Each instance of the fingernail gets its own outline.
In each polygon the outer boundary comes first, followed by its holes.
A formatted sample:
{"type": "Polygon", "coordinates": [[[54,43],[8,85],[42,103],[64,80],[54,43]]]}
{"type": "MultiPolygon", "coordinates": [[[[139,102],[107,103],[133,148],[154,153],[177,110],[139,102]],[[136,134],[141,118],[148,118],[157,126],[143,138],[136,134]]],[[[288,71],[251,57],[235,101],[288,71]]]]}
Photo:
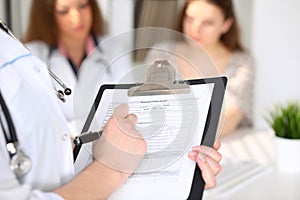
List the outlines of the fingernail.
{"type": "Polygon", "coordinates": [[[206,155],[202,153],[199,153],[198,156],[199,159],[204,162],[206,161],[205,157],[206,155]]]}
{"type": "Polygon", "coordinates": [[[205,146],[201,146],[200,151],[201,153],[205,155],[210,154],[208,153],[212,150],[211,149],[205,146]]]}
{"type": "Polygon", "coordinates": [[[192,151],[188,153],[190,154],[188,155],[193,156],[197,156],[197,153],[192,151]]]}

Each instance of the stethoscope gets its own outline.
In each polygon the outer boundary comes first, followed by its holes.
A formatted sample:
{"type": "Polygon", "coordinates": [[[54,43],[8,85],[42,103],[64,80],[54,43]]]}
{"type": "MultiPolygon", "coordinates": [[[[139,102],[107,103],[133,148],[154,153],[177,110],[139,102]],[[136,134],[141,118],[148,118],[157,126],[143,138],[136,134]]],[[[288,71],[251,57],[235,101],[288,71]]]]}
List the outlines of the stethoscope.
{"type": "MultiPolygon", "coordinates": [[[[99,58],[97,58],[97,64],[103,64],[103,67],[104,65],[106,69],[108,74],[112,75],[112,74],[108,60],[103,57],[99,58]]],[[[47,59],[43,62],[45,62],[47,66],[51,66],[51,60],[53,53],[53,51],[58,47],[50,47],[49,50],[47,57],[47,59]]],[[[68,90],[67,92],[63,83],[62,83],[54,73],[49,70],[49,73],[54,80],[62,87],[64,88],[64,94],[68,95],[68,90]]],[[[99,41],[97,40],[95,36],[92,35],[92,38],[95,45],[95,50],[100,51],[98,52],[103,53],[103,51],[100,45],[99,46],[99,41]]],[[[59,97],[64,103],[65,101],[62,95],[63,95],[63,92],[60,90],[56,90],[58,98],[59,97]]],[[[73,65],[72,61],[69,60],[69,58],[68,58],[69,64],[72,68],[74,72],[76,75],[77,77],[77,72],[74,71],[76,70],[75,67],[73,65]]],[[[87,56],[86,54],[85,59],[87,56]]]]}
{"type": "MultiPolygon", "coordinates": [[[[5,137],[7,150],[9,154],[10,160],[9,164],[11,169],[16,176],[18,180],[22,180],[23,177],[30,171],[32,164],[31,159],[20,149],[17,135],[16,130],[9,111],[1,92],[0,90],[0,103],[3,113],[3,115],[0,114],[0,123],[5,137]],[[5,118],[5,125],[2,116],[5,118]]],[[[48,71],[50,75],[65,91],[55,89],[56,94],[61,101],[65,102],[64,95],[70,95],[72,91],[52,72],[49,69],[48,71]]],[[[9,29],[5,23],[0,20],[0,28],[10,35],[10,36],[19,41],[12,33],[9,29]]]]}
{"type": "Polygon", "coordinates": [[[2,95],[1,90],[0,93],[0,103],[6,123],[8,131],[5,129],[4,122],[1,115],[0,116],[0,122],[5,138],[6,142],[6,146],[9,154],[10,160],[10,167],[13,172],[14,172],[18,179],[22,179],[30,170],[32,165],[31,159],[19,148],[19,143],[15,127],[10,114],[7,106],[2,95]]]}
{"type": "MultiPolygon", "coordinates": [[[[1,92],[0,90],[0,103],[3,113],[1,117],[1,113],[0,115],[0,122],[2,129],[6,142],[6,147],[9,154],[10,160],[9,165],[10,163],[10,168],[14,173],[16,176],[18,180],[22,180],[22,178],[30,171],[32,164],[32,163],[31,159],[20,149],[17,135],[16,130],[9,111],[1,92]],[[5,125],[2,117],[3,116],[4,116],[5,120],[6,126],[5,125]]],[[[71,90],[67,87],[66,87],[64,92],[68,94],[71,94],[71,90]]],[[[64,94],[61,92],[57,92],[59,93],[58,98],[62,99],[64,94]]],[[[56,79],[57,77],[53,73],[51,74],[55,76],[55,80],[61,81],[60,79],[56,79]]],[[[62,81],[61,83],[64,85],[62,81]]]]}

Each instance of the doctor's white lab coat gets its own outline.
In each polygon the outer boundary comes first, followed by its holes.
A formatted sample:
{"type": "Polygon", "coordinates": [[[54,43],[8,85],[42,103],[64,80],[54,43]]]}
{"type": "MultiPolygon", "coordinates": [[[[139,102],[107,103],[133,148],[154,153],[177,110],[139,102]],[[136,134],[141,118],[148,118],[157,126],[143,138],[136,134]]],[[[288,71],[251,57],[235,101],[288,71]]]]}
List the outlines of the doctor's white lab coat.
{"type": "MultiPolygon", "coordinates": [[[[50,47],[43,42],[39,41],[29,43],[25,45],[32,51],[33,55],[38,57],[47,64],[49,69],[57,75],[67,86],[71,88],[73,92],[70,96],[66,96],[66,102],[61,104],[62,108],[67,119],[75,135],[80,132],[92,105],[95,97],[101,85],[105,83],[119,83],[132,82],[133,75],[131,74],[132,64],[130,55],[125,55],[127,50],[122,41],[118,41],[113,38],[98,38],[99,45],[93,50],[91,54],[87,56],[78,71],[77,78],[68,60],[56,49],[50,51],[50,47]]],[[[55,89],[61,89],[61,87],[55,82],[53,82],[55,89]]]]}
{"type": "Polygon", "coordinates": [[[68,182],[74,175],[74,171],[72,149],[70,139],[70,132],[68,128],[66,120],[58,103],[59,100],[53,91],[52,84],[46,66],[19,43],[0,29],[0,88],[12,117],[13,122],[15,126],[19,142],[19,146],[30,158],[32,162],[32,167],[30,171],[20,183],[9,166],[10,160],[6,146],[6,142],[2,128],[0,131],[0,199],[16,199],[20,200],[25,199],[60,199],[62,198],[50,191],[68,182]]]}

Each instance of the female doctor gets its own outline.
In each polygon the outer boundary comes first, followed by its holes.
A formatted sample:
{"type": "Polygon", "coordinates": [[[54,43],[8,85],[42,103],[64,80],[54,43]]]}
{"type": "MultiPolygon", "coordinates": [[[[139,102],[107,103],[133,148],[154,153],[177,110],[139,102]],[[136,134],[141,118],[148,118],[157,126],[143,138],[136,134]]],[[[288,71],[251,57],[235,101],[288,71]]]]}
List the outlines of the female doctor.
{"type": "MultiPolygon", "coordinates": [[[[136,120],[135,114],[128,114],[128,106],[122,105],[117,108],[103,130],[104,134],[93,146],[93,155],[98,155],[91,164],[75,177],[74,170],[71,145],[69,138],[70,133],[64,116],[58,103],[57,98],[53,92],[52,84],[45,64],[35,57],[17,41],[0,29],[0,97],[1,102],[0,117],[1,121],[0,136],[0,199],[103,199],[107,199],[129,176],[139,163],[146,150],[145,142],[135,128],[136,120]],[[112,154],[103,156],[100,152],[108,148],[112,154]],[[19,162],[19,165],[13,165],[17,154],[17,157],[25,162],[19,162]],[[120,168],[111,168],[110,162],[114,164],[117,160],[120,168]],[[127,158],[119,158],[125,154],[120,151],[127,152],[127,158]]],[[[196,147],[188,156],[196,162],[202,171],[202,175],[206,183],[206,188],[214,187],[216,183],[215,176],[220,170],[221,155],[217,150],[221,143],[217,143],[207,156],[203,158],[202,148],[196,147]]]]}
{"type": "Polygon", "coordinates": [[[128,108],[125,104],[118,107],[104,129],[104,136],[95,143],[93,155],[98,155],[91,164],[74,178],[74,170],[70,134],[65,118],[58,103],[58,99],[54,92],[46,65],[32,55],[28,50],[6,33],[0,29],[0,98],[1,102],[0,117],[1,121],[0,136],[0,199],[101,199],[105,199],[125,181],[139,162],[146,150],[146,144],[135,129],[136,116],[128,113],[128,108]],[[119,154],[120,150],[131,153],[127,153],[126,163],[121,159],[119,154]],[[104,157],[99,154],[106,148],[112,150],[109,156],[104,157]],[[119,169],[109,167],[114,160],[119,161],[119,169]],[[15,160],[21,160],[18,165],[15,160]],[[129,167],[127,162],[132,163],[129,167]]]}
{"type": "MultiPolygon", "coordinates": [[[[66,97],[66,102],[62,104],[63,111],[68,121],[73,123],[75,119],[78,125],[84,121],[94,99],[95,93],[101,84],[106,83],[119,82],[130,69],[130,56],[121,57],[118,55],[122,50],[124,46],[122,41],[113,41],[108,45],[101,45],[102,42],[106,40],[105,33],[105,24],[96,0],[33,0],[32,2],[28,28],[23,40],[34,55],[38,57],[59,77],[64,80],[65,84],[73,90],[73,94],[66,97]],[[117,62],[111,62],[117,58],[117,62]]],[[[55,82],[55,87],[59,87],[55,82]]],[[[78,126],[77,129],[82,130],[78,126]]]]}

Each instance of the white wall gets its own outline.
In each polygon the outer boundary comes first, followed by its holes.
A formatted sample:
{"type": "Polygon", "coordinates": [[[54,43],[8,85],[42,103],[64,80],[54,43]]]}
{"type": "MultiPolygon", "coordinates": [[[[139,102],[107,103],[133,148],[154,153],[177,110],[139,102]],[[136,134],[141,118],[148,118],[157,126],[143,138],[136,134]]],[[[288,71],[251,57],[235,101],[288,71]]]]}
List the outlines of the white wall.
{"type": "Polygon", "coordinates": [[[134,27],[134,4],[135,0],[98,0],[101,7],[103,11],[103,14],[107,21],[109,26],[109,33],[113,35],[118,34],[118,33],[130,30],[134,27]]]}
{"type": "Polygon", "coordinates": [[[250,50],[252,41],[252,33],[251,35],[252,29],[252,22],[253,4],[253,0],[233,0],[234,7],[237,20],[239,26],[241,30],[241,37],[243,46],[248,50],[250,50]]]}
{"type": "Polygon", "coordinates": [[[253,9],[253,13],[252,42],[251,49],[256,61],[256,86],[255,91],[256,95],[255,100],[255,127],[262,128],[268,127],[263,118],[272,107],[274,103],[283,102],[290,100],[300,99],[300,22],[300,0],[254,0],[253,9]]]}

